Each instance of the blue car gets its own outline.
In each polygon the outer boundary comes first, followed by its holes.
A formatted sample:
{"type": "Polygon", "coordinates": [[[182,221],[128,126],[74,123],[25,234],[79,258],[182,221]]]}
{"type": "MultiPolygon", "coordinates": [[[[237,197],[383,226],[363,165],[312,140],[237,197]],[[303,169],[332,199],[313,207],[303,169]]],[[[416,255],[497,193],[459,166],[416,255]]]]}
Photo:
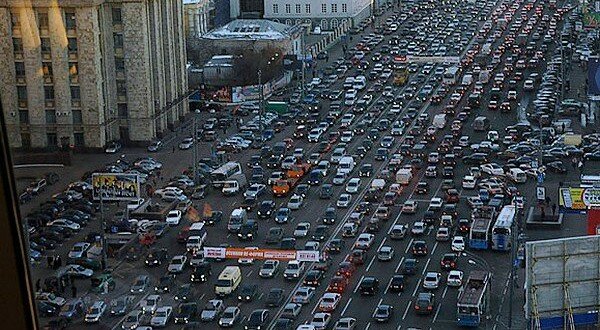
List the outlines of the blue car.
{"type": "Polygon", "coordinates": [[[308,94],[304,97],[303,102],[304,104],[315,105],[319,103],[316,97],[316,95],[311,93],[312,94],[308,94]]]}

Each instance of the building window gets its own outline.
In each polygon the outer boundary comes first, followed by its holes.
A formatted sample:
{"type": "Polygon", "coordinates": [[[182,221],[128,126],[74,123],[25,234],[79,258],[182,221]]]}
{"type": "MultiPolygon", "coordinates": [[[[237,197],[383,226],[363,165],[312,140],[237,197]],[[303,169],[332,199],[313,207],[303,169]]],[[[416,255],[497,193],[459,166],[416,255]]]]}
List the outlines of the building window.
{"type": "Polygon", "coordinates": [[[11,25],[13,29],[20,28],[20,17],[18,13],[11,13],[11,25]]]}
{"type": "Polygon", "coordinates": [[[123,48],[123,34],[121,33],[114,33],[113,35],[114,47],[117,48],[123,48]]]}
{"type": "Polygon", "coordinates": [[[47,133],[47,145],[50,147],[57,147],[58,145],[57,133],[47,133]]]}
{"type": "Polygon", "coordinates": [[[305,4],[305,10],[307,14],[310,14],[311,12],[311,5],[309,4],[305,4]]]}
{"type": "Polygon", "coordinates": [[[14,52],[17,53],[22,53],[23,51],[23,46],[22,39],[20,38],[13,38],[13,44],[14,52]]]}
{"type": "Polygon", "coordinates": [[[128,118],[128,108],[126,103],[119,103],[118,106],[118,114],[119,118],[128,118]]]}
{"type": "Polygon", "coordinates": [[[52,86],[44,86],[44,94],[45,100],[54,100],[54,87],[52,86]]]}
{"type": "Polygon", "coordinates": [[[51,51],[51,43],[50,38],[40,38],[40,44],[41,52],[44,53],[50,53],[51,51]]]}
{"type": "Polygon", "coordinates": [[[81,124],[83,123],[82,112],[81,110],[72,110],[72,118],[73,124],[81,124]]]}
{"type": "Polygon", "coordinates": [[[25,66],[23,62],[15,62],[15,66],[16,76],[19,77],[24,77],[26,73],[25,72],[25,66]]]}
{"type": "Polygon", "coordinates": [[[38,28],[41,30],[48,30],[49,26],[48,13],[46,12],[39,12],[37,16],[38,20],[38,28]]]}
{"type": "Polygon", "coordinates": [[[322,13],[326,13],[327,11],[327,4],[322,4],[321,7],[322,13]]]}
{"type": "Polygon", "coordinates": [[[18,100],[21,101],[27,101],[27,88],[24,86],[17,86],[17,90],[18,100]]]}
{"type": "Polygon", "coordinates": [[[117,82],[117,95],[120,96],[126,96],[127,91],[126,86],[126,81],[122,81],[120,80],[118,81],[117,82]]]}
{"type": "Polygon", "coordinates": [[[121,8],[113,8],[112,11],[112,20],[113,24],[122,24],[122,13],[121,8]]]}
{"type": "Polygon", "coordinates": [[[347,13],[347,4],[343,3],[342,5],[341,3],[341,9],[343,13],[347,13]]]}
{"type": "Polygon", "coordinates": [[[75,62],[70,62],[69,65],[69,72],[70,76],[77,76],[78,74],[78,64],[75,62]]]}
{"type": "Polygon", "coordinates": [[[331,8],[332,13],[337,13],[337,4],[333,4],[332,3],[331,8]]]}
{"type": "Polygon", "coordinates": [[[117,72],[124,72],[125,70],[125,66],[124,59],[120,58],[115,58],[115,68],[117,72]]]}
{"type": "Polygon", "coordinates": [[[71,30],[76,28],[76,17],[75,12],[69,11],[65,11],[65,24],[66,28],[71,30]]]}
{"type": "Polygon", "coordinates": [[[285,7],[286,14],[290,14],[291,12],[291,6],[290,4],[286,4],[285,7]]]}
{"type": "Polygon", "coordinates": [[[78,49],[77,39],[75,38],[68,38],[68,49],[69,53],[76,53],[78,49]]]}
{"type": "Polygon", "coordinates": [[[21,144],[23,148],[27,148],[31,147],[31,138],[29,133],[23,132],[25,133],[21,133],[21,144]]]}
{"type": "Polygon", "coordinates": [[[47,110],[45,111],[46,123],[49,124],[55,124],[56,122],[56,111],[54,110],[47,110]]]}
{"type": "Polygon", "coordinates": [[[20,110],[19,113],[19,123],[22,124],[29,124],[29,112],[26,110],[20,110]]]}
{"type": "Polygon", "coordinates": [[[84,139],[84,133],[80,132],[76,132],[73,134],[74,138],[74,145],[77,147],[81,147],[85,146],[84,139]]]}
{"type": "Polygon", "coordinates": [[[296,14],[300,14],[301,12],[301,6],[300,4],[296,4],[295,6],[295,10],[296,14]]]}
{"type": "Polygon", "coordinates": [[[278,5],[279,4],[274,4],[273,3],[272,8],[273,13],[277,14],[279,10],[278,5]]]}
{"type": "Polygon", "coordinates": [[[78,86],[71,86],[70,89],[71,95],[71,99],[76,101],[80,100],[80,87],[78,86]]]}
{"type": "Polygon", "coordinates": [[[331,28],[333,29],[337,28],[339,24],[337,19],[332,19],[330,23],[331,24],[331,28]]]}
{"type": "Polygon", "coordinates": [[[53,63],[47,62],[43,62],[42,64],[42,68],[43,76],[46,77],[50,77],[53,75],[52,64],[53,63]]]}

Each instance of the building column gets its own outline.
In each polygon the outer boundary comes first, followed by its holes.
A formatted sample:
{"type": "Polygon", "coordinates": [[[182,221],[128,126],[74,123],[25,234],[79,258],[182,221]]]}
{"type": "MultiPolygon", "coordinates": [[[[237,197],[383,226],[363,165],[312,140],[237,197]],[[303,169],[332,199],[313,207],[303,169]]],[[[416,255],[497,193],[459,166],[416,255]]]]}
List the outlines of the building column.
{"type": "Polygon", "coordinates": [[[7,130],[7,137],[11,147],[21,147],[21,141],[17,94],[16,82],[15,61],[12,34],[11,15],[8,9],[4,8],[0,8],[0,54],[4,54],[0,58],[0,70],[4,75],[4,79],[0,79],[0,98],[7,130]]]}

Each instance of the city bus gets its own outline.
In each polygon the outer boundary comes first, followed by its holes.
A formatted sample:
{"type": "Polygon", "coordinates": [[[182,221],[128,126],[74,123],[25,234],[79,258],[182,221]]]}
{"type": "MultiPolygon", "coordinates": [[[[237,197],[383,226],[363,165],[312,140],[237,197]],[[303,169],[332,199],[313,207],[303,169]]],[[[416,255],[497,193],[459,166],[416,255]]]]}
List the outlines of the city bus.
{"type": "Polygon", "coordinates": [[[490,294],[490,281],[491,275],[489,272],[480,270],[475,270],[470,272],[465,285],[464,290],[460,292],[457,303],[457,325],[464,327],[478,327],[485,318],[485,315],[488,311],[488,306],[490,294]]]}
{"type": "Polygon", "coordinates": [[[223,183],[228,180],[233,176],[242,174],[242,168],[239,162],[228,162],[211,172],[210,176],[212,184],[216,189],[222,187],[223,183]]]}
{"type": "Polygon", "coordinates": [[[456,66],[453,66],[445,70],[443,77],[443,83],[447,85],[453,85],[457,83],[460,73],[460,68],[456,66]]]}
{"type": "Polygon", "coordinates": [[[469,235],[469,246],[471,249],[482,250],[488,249],[490,244],[492,222],[493,222],[495,214],[495,208],[487,206],[483,206],[477,208],[473,210],[472,215],[473,222],[471,228],[469,235]]]}
{"type": "Polygon", "coordinates": [[[500,251],[506,251],[510,250],[511,246],[511,234],[513,223],[515,219],[516,213],[516,207],[512,205],[507,205],[502,208],[492,229],[492,249],[500,251]]]}

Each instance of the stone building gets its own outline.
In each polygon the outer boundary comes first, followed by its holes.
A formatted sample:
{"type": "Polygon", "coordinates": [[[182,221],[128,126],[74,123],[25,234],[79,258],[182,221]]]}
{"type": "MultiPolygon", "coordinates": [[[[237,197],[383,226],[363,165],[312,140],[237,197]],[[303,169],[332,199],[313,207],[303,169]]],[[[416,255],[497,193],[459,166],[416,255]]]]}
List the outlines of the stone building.
{"type": "Polygon", "coordinates": [[[195,37],[200,37],[209,30],[210,14],[210,0],[183,0],[184,8],[184,17],[183,15],[185,35],[190,38],[195,37]]]}
{"type": "Polygon", "coordinates": [[[186,57],[183,26],[183,6],[181,0],[0,0],[0,91],[11,147],[34,148],[54,147],[67,140],[77,148],[101,148],[110,140],[120,140],[125,143],[144,143],[161,135],[170,125],[174,125],[186,112],[187,102],[179,102],[187,93],[186,57]]]}

